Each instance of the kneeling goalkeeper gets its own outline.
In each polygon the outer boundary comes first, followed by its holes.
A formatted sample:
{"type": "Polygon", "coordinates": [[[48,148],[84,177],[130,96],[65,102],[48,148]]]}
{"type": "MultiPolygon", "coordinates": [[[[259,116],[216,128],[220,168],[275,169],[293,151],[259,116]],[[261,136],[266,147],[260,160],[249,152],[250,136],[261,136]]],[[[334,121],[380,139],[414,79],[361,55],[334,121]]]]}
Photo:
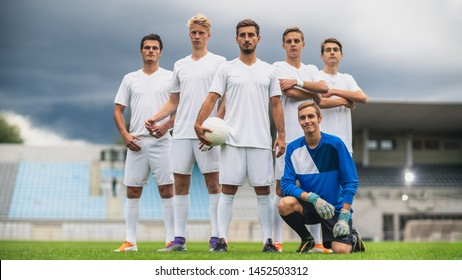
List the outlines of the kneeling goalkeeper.
{"type": "Polygon", "coordinates": [[[319,106],[314,102],[307,101],[298,106],[298,121],[304,132],[304,136],[299,138],[288,145],[286,150],[284,175],[281,179],[281,189],[284,195],[279,204],[279,212],[282,218],[301,238],[301,244],[296,252],[305,253],[314,247],[315,243],[310,233],[305,225],[321,223],[323,243],[325,248],[331,248],[334,253],[345,254],[365,250],[363,242],[359,234],[352,227],[352,210],[351,206],[358,187],[358,179],[355,164],[347,148],[339,137],[321,132],[320,125],[322,118],[319,106]]]}

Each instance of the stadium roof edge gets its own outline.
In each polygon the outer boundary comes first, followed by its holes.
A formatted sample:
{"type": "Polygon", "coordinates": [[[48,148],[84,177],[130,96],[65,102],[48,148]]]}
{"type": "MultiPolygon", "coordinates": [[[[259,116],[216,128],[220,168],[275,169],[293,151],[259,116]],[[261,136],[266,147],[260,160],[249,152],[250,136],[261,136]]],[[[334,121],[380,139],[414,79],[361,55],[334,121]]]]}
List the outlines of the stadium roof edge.
{"type": "Polygon", "coordinates": [[[386,134],[401,133],[420,133],[437,136],[438,134],[458,137],[462,137],[462,102],[436,101],[427,101],[379,100],[370,99],[367,104],[356,104],[355,110],[352,111],[352,122],[354,131],[361,131],[366,129],[372,132],[378,132],[386,134]]]}

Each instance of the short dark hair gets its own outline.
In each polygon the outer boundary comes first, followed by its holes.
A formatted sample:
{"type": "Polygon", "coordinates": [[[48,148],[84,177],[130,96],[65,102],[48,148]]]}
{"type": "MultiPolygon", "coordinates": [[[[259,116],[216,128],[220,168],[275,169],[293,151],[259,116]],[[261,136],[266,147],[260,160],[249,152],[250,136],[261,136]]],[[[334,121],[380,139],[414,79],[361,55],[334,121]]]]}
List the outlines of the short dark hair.
{"type": "Polygon", "coordinates": [[[144,42],[147,40],[151,40],[158,41],[159,43],[160,50],[162,51],[163,48],[163,44],[160,36],[159,35],[152,33],[154,34],[150,34],[143,37],[141,41],[140,50],[142,50],[144,45],[144,42]]]}
{"type": "Polygon", "coordinates": [[[293,32],[300,33],[302,38],[302,41],[304,41],[304,35],[302,31],[297,27],[289,27],[291,28],[287,28],[284,32],[282,36],[282,40],[284,44],[284,37],[289,33],[293,32]]]}
{"type": "Polygon", "coordinates": [[[259,36],[260,28],[258,24],[254,21],[250,19],[244,19],[246,20],[242,20],[237,24],[236,29],[236,36],[240,35],[239,34],[239,29],[243,27],[254,26],[256,30],[257,36],[259,36]]]}
{"type": "Polygon", "coordinates": [[[339,40],[338,40],[334,38],[328,38],[324,40],[321,45],[321,54],[325,53],[324,52],[324,48],[326,43],[334,43],[338,45],[339,47],[340,53],[342,53],[343,55],[342,45],[339,40]]]}

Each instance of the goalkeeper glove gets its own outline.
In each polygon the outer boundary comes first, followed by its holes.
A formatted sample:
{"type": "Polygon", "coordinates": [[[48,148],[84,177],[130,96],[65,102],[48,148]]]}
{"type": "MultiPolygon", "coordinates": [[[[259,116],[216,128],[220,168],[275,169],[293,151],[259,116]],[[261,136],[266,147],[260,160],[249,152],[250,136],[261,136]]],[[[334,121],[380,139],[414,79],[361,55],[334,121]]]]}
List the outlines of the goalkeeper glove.
{"type": "Polygon", "coordinates": [[[321,198],[316,194],[312,192],[308,195],[307,200],[307,202],[313,204],[318,214],[324,219],[329,219],[333,217],[335,213],[335,208],[330,204],[321,198]]]}
{"type": "Polygon", "coordinates": [[[342,208],[340,213],[339,216],[337,223],[334,225],[333,232],[334,237],[337,237],[349,235],[350,231],[349,229],[350,211],[342,208]]]}

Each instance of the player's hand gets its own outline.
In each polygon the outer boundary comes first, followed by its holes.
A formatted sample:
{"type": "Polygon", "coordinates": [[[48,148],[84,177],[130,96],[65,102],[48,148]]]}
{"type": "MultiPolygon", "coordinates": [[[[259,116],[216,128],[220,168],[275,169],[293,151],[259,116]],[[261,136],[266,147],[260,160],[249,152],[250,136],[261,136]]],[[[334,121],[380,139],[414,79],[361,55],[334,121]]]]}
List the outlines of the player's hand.
{"type": "Polygon", "coordinates": [[[335,209],[332,205],[321,198],[316,194],[312,192],[311,192],[307,198],[307,201],[312,204],[313,204],[318,214],[324,219],[329,219],[333,217],[335,213],[335,209]]]}
{"type": "Polygon", "coordinates": [[[209,141],[205,136],[205,132],[212,132],[212,130],[208,128],[203,126],[196,123],[194,126],[195,131],[198,138],[202,143],[208,146],[212,146],[212,142],[209,141]]]}
{"type": "Polygon", "coordinates": [[[284,78],[280,78],[282,79],[279,79],[279,84],[282,91],[284,91],[294,87],[296,84],[297,86],[297,80],[284,78]]]}
{"type": "Polygon", "coordinates": [[[199,149],[203,152],[205,152],[210,150],[214,147],[213,146],[209,146],[204,144],[205,143],[199,142],[199,149]]]}
{"type": "Polygon", "coordinates": [[[148,130],[149,134],[151,134],[152,135],[154,131],[154,128],[156,124],[155,120],[152,118],[150,118],[146,120],[144,124],[146,129],[148,130]]]}
{"type": "Polygon", "coordinates": [[[328,91],[328,92],[322,94],[322,97],[327,98],[328,98],[335,95],[334,90],[333,88],[329,88],[328,91]]]}
{"type": "Polygon", "coordinates": [[[151,135],[156,138],[160,138],[166,134],[169,128],[167,124],[165,123],[161,125],[158,125],[156,124],[152,126],[152,131],[150,131],[150,135],[151,135]]]}
{"type": "Polygon", "coordinates": [[[337,237],[349,235],[350,231],[349,228],[350,212],[349,210],[341,209],[337,223],[334,225],[333,232],[334,237],[337,237]]]}
{"type": "Polygon", "coordinates": [[[273,148],[273,152],[276,151],[277,151],[276,156],[276,158],[278,158],[283,155],[284,155],[286,148],[286,143],[284,137],[279,137],[279,135],[275,141],[273,148]]]}
{"type": "Polygon", "coordinates": [[[136,152],[141,150],[141,148],[138,144],[137,142],[142,139],[139,139],[141,138],[131,135],[127,135],[129,136],[125,139],[124,140],[125,143],[127,148],[131,150],[136,152]]]}

